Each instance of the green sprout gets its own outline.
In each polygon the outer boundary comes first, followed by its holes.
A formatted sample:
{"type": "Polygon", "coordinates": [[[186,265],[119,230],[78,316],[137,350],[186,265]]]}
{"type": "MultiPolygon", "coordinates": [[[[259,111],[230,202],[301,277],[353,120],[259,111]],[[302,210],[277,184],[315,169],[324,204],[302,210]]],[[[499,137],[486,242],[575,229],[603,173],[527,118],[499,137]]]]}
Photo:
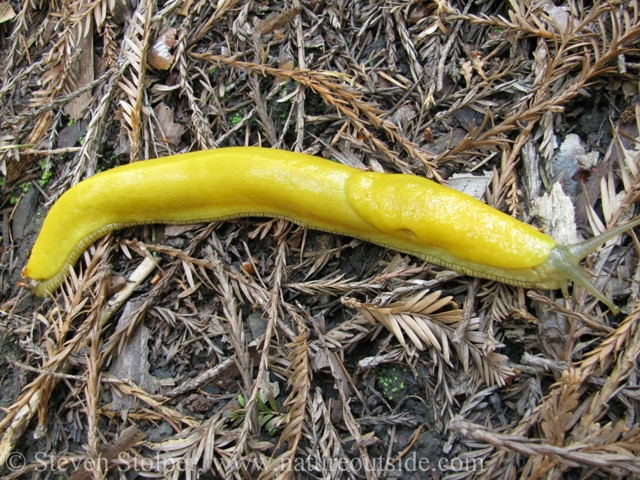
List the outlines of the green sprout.
{"type": "Polygon", "coordinates": [[[44,187],[48,183],[52,176],[53,175],[51,171],[49,170],[45,171],[44,171],[41,178],[38,182],[41,187],[44,187]]]}
{"type": "Polygon", "coordinates": [[[393,365],[389,367],[382,367],[379,372],[376,382],[379,387],[382,394],[387,400],[391,401],[402,398],[406,395],[407,386],[400,372],[407,372],[406,367],[402,368],[396,365],[393,365]]]}
{"type": "Polygon", "coordinates": [[[110,157],[103,162],[99,163],[96,169],[97,174],[98,173],[107,170],[111,168],[116,164],[117,160],[117,156],[113,153],[110,157]]]}
{"type": "Polygon", "coordinates": [[[86,141],[86,136],[88,132],[89,129],[88,126],[87,126],[84,131],[84,135],[83,135],[79,138],[79,142],[81,146],[85,146],[84,145],[86,141]]]}
{"type": "MultiPolygon", "coordinates": [[[[266,404],[262,399],[262,395],[258,395],[258,419],[261,427],[265,428],[269,435],[273,436],[277,433],[277,429],[282,422],[284,415],[278,411],[276,403],[274,399],[270,398],[266,404]]],[[[238,426],[244,422],[246,415],[246,402],[242,394],[238,394],[238,401],[241,407],[241,408],[232,410],[230,415],[234,426],[238,426]]]]}
{"type": "Polygon", "coordinates": [[[45,160],[41,160],[39,163],[40,166],[43,171],[42,175],[38,183],[41,187],[44,187],[49,181],[52,178],[53,174],[49,166],[45,160]]]}
{"type": "Polygon", "coordinates": [[[234,127],[239,124],[242,120],[243,119],[243,115],[241,112],[237,112],[231,117],[230,122],[231,126],[234,127]]]}

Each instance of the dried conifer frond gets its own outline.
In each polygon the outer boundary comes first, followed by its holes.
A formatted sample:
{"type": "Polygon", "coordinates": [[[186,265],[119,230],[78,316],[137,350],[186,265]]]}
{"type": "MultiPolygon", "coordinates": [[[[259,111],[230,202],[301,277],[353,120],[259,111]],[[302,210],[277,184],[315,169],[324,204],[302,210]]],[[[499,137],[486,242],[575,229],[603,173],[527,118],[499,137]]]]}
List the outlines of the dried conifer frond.
{"type": "MultiPolygon", "coordinates": [[[[542,410],[540,426],[543,438],[550,444],[560,447],[564,446],[566,436],[575,422],[574,414],[580,395],[580,388],[584,380],[580,371],[569,369],[563,373],[563,380],[561,388],[555,390],[546,403],[547,407],[542,410]]],[[[538,475],[542,475],[557,465],[559,458],[534,456],[529,461],[529,469],[535,471],[538,475]]]]}
{"type": "Polygon", "coordinates": [[[116,40],[116,24],[112,21],[108,21],[104,23],[102,35],[104,47],[103,48],[102,57],[111,71],[115,72],[117,70],[118,50],[118,46],[116,40]]]}
{"type": "Polygon", "coordinates": [[[625,319],[611,335],[595,348],[586,354],[581,367],[587,371],[592,372],[599,367],[604,371],[613,360],[615,356],[630,340],[637,331],[640,318],[640,309],[637,309],[625,319]]]}
{"type": "Polygon", "coordinates": [[[170,408],[163,405],[161,400],[153,397],[139,387],[134,385],[130,382],[124,382],[111,378],[110,384],[114,390],[114,393],[120,396],[131,396],[139,400],[148,407],[150,411],[156,414],[158,419],[162,419],[179,424],[181,423],[191,427],[195,426],[199,423],[195,419],[185,416],[170,408]]]}
{"type": "Polygon", "coordinates": [[[433,347],[442,354],[446,362],[450,364],[449,346],[444,329],[440,328],[439,323],[454,324],[462,321],[461,310],[453,310],[445,312],[435,313],[443,307],[451,303],[451,296],[440,299],[441,291],[437,291],[427,296],[428,290],[404,302],[398,302],[381,308],[371,304],[363,304],[351,299],[343,300],[346,305],[357,309],[359,313],[372,323],[378,321],[397,337],[398,340],[406,349],[407,345],[404,336],[406,334],[415,347],[422,351],[425,347],[433,347]]]}
{"type": "Polygon", "coordinates": [[[210,149],[217,146],[209,125],[195,96],[190,76],[187,55],[188,32],[190,29],[192,18],[191,16],[187,16],[184,21],[183,28],[180,33],[176,49],[176,57],[180,74],[180,86],[188,100],[190,110],[191,108],[192,123],[195,129],[195,134],[200,148],[205,149],[210,149]]]}
{"type": "MultiPolygon", "coordinates": [[[[493,445],[497,447],[512,450],[522,455],[531,456],[539,455],[553,458],[558,464],[562,464],[567,468],[599,468],[611,473],[618,475],[622,473],[640,473],[640,467],[634,451],[635,447],[629,448],[629,439],[625,438],[620,444],[614,443],[610,445],[611,450],[595,445],[579,444],[568,447],[559,447],[521,436],[507,435],[488,431],[481,426],[455,417],[450,423],[450,429],[464,435],[493,445]]],[[[527,478],[540,478],[538,474],[544,475],[545,470],[526,470],[527,478]]],[[[631,434],[631,438],[638,438],[638,433],[635,429],[631,434]]],[[[563,478],[556,473],[550,478],[563,478]]],[[[489,472],[485,471],[485,475],[489,472]]]]}
{"type": "MultiPolygon", "coordinates": [[[[360,341],[371,333],[371,324],[365,317],[355,317],[339,324],[334,328],[330,330],[323,336],[328,348],[347,349],[353,345],[357,345],[360,341]]],[[[317,347],[315,340],[312,344],[313,347],[317,347]]]]}
{"type": "MultiPolygon", "coordinates": [[[[610,407],[608,403],[619,389],[620,383],[630,372],[640,351],[638,323],[640,311],[636,310],[629,316],[600,344],[588,353],[578,369],[566,371],[550,395],[545,398],[529,417],[523,419],[508,436],[485,432],[469,433],[467,426],[453,422],[453,431],[464,431],[473,438],[480,439],[503,449],[494,453],[487,461],[485,475],[491,476],[511,451],[533,457],[529,464],[532,475],[538,471],[542,474],[553,467],[561,472],[571,467],[619,468],[624,471],[637,473],[639,461],[636,450],[629,449],[625,438],[621,446],[616,444],[622,432],[610,424],[602,425],[598,422],[610,407]],[[585,380],[600,368],[604,370],[610,366],[614,354],[628,345],[632,346],[621,355],[600,391],[590,396],[578,407],[576,401],[585,380]],[[565,440],[560,447],[546,443],[540,444],[537,439],[525,438],[532,426],[541,425],[544,420],[545,438],[565,440]],[[592,434],[589,443],[584,439],[592,434]],[[620,451],[620,455],[610,453],[620,451]]],[[[638,434],[634,427],[629,433],[633,436],[638,434]]]]}
{"type": "Polygon", "coordinates": [[[139,2],[138,7],[129,20],[125,32],[123,44],[123,51],[127,60],[129,75],[121,78],[119,86],[124,94],[124,98],[120,100],[120,104],[131,147],[132,157],[136,159],[142,159],[142,140],[141,136],[142,122],[142,108],[145,97],[145,80],[147,60],[147,54],[152,42],[150,37],[151,29],[151,20],[155,4],[154,0],[144,0],[139,2]]]}
{"type": "Polygon", "coordinates": [[[497,384],[503,385],[507,378],[514,375],[512,368],[506,365],[506,357],[495,352],[495,348],[499,347],[486,332],[480,331],[480,318],[471,319],[461,335],[456,327],[462,322],[462,310],[456,309],[438,312],[451,303],[451,297],[440,298],[442,291],[437,291],[429,294],[425,291],[403,302],[398,302],[381,307],[370,304],[362,304],[353,299],[343,299],[344,304],[355,309],[371,323],[380,322],[392,333],[404,347],[408,349],[405,334],[413,346],[419,350],[431,347],[446,364],[452,365],[452,349],[456,351],[465,371],[468,371],[470,358],[474,361],[480,378],[489,385],[497,384]]]}
{"type": "MultiPolygon", "coordinates": [[[[515,128],[519,128],[523,121],[529,122],[521,135],[527,137],[534,127],[533,123],[545,119],[543,130],[548,144],[551,140],[551,114],[563,111],[565,105],[576,98],[582,89],[614,69],[611,63],[620,55],[628,51],[630,47],[640,36],[640,18],[637,14],[637,4],[632,7],[635,13],[631,20],[622,24],[616,20],[609,23],[596,20],[610,15],[615,18],[615,4],[603,3],[596,5],[581,18],[568,24],[562,34],[544,29],[537,18],[536,9],[528,9],[525,13],[517,10],[510,12],[512,23],[507,22],[503,17],[483,18],[471,15],[462,15],[457,17],[481,24],[490,24],[499,29],[507,28],[519,33],[532,34],[541,39],[547,39],[548,44],[538,50],[536,60],[540,63],[545,63],[544,73],[536,76],[535,84],[529,87],[531,94],[524,98],[530,98],[528,105],[523,105],[494,126],[485,130],[476,140],[470,132],[461,144],[452,150],[451,155],[481,147],[477,140],[483,141],[488,138],[496,137],[515,128]],[[594,41],[592,28],[596,25],[602,39],[600,43],[594,41]],[[565,87],[558,93],[554,93],[554,88],[565,81],[565,87]],[[566,78],[577,71],[571,82],[566,82],[566,78]]],[[[435,161],[446,161],[450,155],[446,150],[435,161]]],[[[519,153],[519,148],[514,148],[512,155],[519,153]]],[[[551,146],[547,145],[547,153],[551,146]]],[[[521,139],[520,144],[526,143],[521,139]]]]}
{"type": "Polygon", "coordinates": [[[378,282],[374,279],[361,281],[351,281],[348,279],[344,279],[344,275],[340,275],[336,277],[332,276],[323,279],[306,281],[297,283],[285,283],[283,287],[309,294],[323,294],[337,296],[347,293],[369,293],[380,290],[384,283],[378,282]]]}
{"type": "Polygon", "coordinates": [[[285,479],[292,478],[294,474],[293,463],[295,459],[298,445],[303,433],[303,426],[306,420],[305,411],[310,393],[310,372],[308,355],[307,332],[303,331],[295,341],[286,346],[292,350],[289,356],[291,362],[290,369],[292,369],[288,384],[292,389],[283,407],[289,409],[283,420],[284,427],[275,450],[286,443],[287,447],[286,451],[276,457],[271,457],[258,478],[263,479],[285,479]]]}
{"type": "Polygon", "coordinates": [[[163,478],[175,478],[182,472],[192,478],[197,478],[200,472],[212,469],[221,476],[226,476],[229,469],[232,457],[232,452],[233,438],[225,428],[226,420],[220,418],[220,415],[216,415],[200,425],[186,430],[167,440],[149,446],[152,451],[157,453],[148,460],[152,460],[148,463],[154,468],[149,471],[155,470],[166,476],[163,478]]]}
{"type": "Polygon", "coordinates": [[[234,58],[211,54],[201,54],[191,53],[192,58],[199,60],[225,64],[265,75],[268,74],[279,77],[289,78],[305,86],[321,96],[326,103],[334,107],[349,120],[354,127],[370,142],[374,148],[380,151],[403,171],[408,172],[406,164],[399,161],[395,155],[379,140],[369,131],[366,125],[360,118],[361,113],[376,128],[382,129],[390,138],[397,142],[412,156],[421,161],[427,170],[428,176],[439,176],[435,169],[435,164],[431,162],[430,156],[419,150],[415,144],[407,140],[398,130],[397,126],[386,120],[382,119],[377,105],[362,100],[362,94],[346,86],[336,79],[348,80],[345,75],[332,72],[318,72],[307,70],[294,70],[290,71],[253,63],[240,61],[234,58]]]}

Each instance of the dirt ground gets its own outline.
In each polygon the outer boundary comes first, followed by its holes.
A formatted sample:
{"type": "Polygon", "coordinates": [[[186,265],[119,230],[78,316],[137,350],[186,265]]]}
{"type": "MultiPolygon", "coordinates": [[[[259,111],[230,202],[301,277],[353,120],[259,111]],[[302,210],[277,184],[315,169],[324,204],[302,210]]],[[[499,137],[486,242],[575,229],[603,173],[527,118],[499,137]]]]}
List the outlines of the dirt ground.
{"type": "Polygon", "coordinates": [[[98,240],[80,258],[67,281],[44,300],[18,284],[48,210],[65,191],[89,176],[131,162],[194,151],[235,146],[260,146],[307,153],[362,170],[423,176],[465,192],[567,244],[592,238],[635,217],[640,191],[639,133],[640,7],[636,2],[468,1],[319,1],[241,2],[237,0],[0,0],[0,163],[2,230],[0,253],[0,477],[4,478],[200,478],[393,479],[638,478],[640,473],[638,354],[640,350],[640,245],[633,230],[610,241],[582,261],[597,289],[622,310],[617,314],[582,288],[571,284],[567,295],[475,278],[363,240],[301,227],[284,220],[258,217],[191,225],[152,224],[119,229],[98,240]]]}

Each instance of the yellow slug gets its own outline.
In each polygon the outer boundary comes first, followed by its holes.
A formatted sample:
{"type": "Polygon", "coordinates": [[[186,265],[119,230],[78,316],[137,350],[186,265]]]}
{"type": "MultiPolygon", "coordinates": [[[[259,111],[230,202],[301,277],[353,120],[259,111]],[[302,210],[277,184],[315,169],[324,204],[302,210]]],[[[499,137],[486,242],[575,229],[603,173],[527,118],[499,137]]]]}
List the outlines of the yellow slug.
{"type": "Polygon", "coordinates": [[[284,218],[303,226],[362,239],[406,253],[465,274],[529,288],[550,289],[561,288],[566,296],[568,279],[578,283],[613,310],[618,309],[592,285],[587,275],[579,266],[579,261],[607,240],[640,223],[640,219],[577,245],[559,246],[547,235],[466,195],[423,178],[409,175],[370,173],[304,154],[257,147],[236,147],[189,153],[134,163],[97,174],[70,189],[54,204],[46,218],[23,273],[24,284],[40,296],[45,296],[60,286],[83,251],[98,238],[113,230],[134,225],[157,223],[173,224],[207,222],[247,216],[263,216],[284,218]]]}

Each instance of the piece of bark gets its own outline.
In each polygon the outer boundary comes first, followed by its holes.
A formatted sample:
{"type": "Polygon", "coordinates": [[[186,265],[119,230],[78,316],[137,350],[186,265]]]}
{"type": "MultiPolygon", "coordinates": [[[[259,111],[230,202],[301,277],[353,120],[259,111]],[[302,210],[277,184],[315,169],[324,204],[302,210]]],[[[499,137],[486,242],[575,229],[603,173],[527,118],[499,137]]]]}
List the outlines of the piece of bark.
{"type": "MultiPolygon", "coordinates": [[[[129,379],[145,391],[153,395],[157,390],[157,381],[149,372],[150,365],[148,359],[148,342],[151,333],[149,329],[140,324],[135,330],[133,334],[124,345],[122,350],[115,360],[109,371],[114,376],[121,379],[129,379]]],[[[128,302],[118,322],[117,330],[126,328],[131,317],[141,305],[142,300],[133,300],[128,302]]],[[[113,395],[112,410],[134,409],[135,405],[135,398],[130,395],[121,396],[113,395]]]]}
{"type": "MultiPolygon", "coordinates": [[[[79,39],[76,48],[81,52],[71,68],[73,72],[73,81],[68,82],[68,87],[73,90],[77,90],[89,84],[94,81],[94,64],[93,41],[93,20],[90,16],[88,30],[83,38],[79,39]]],[[[67,104],[64,108],[65,113],[73,119],[78,119],[82,117],[83,109],[92,101],[92,92],[88,90],[67,104]]]]}
{"type": "Polygon", "coordinates": [[[535,205],[533,212],[540,220],[541,224],[546,228],[546,233],[561,245],[573,244],[579,241],[576,228],[574,207],[570,197],[565,194],[562,188],[561,182],[556,182],[552,188],[550,194],[545,193],[535,201],[535,205]]]}

